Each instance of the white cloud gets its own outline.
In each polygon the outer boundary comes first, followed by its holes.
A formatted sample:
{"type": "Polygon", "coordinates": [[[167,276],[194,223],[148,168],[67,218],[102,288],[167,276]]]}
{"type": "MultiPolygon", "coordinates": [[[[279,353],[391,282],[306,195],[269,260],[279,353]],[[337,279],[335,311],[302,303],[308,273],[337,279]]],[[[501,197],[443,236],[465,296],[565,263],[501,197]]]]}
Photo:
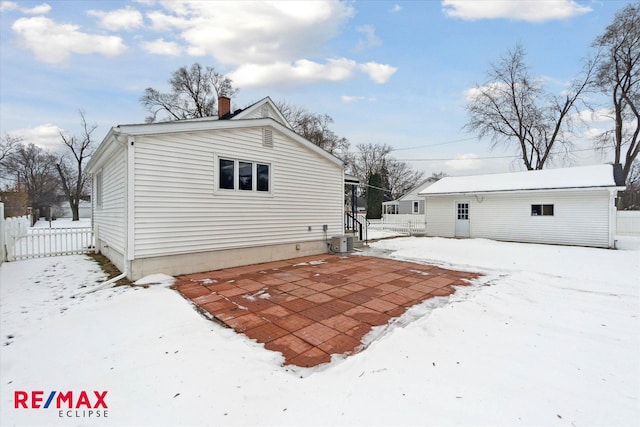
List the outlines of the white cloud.
{"type": "Polygon", "coordinates": [[[359,49],[374,47],[382,44],[380,40],[375,34],[375,30],[373,26],[369,25],[365,25],[361,26],[357,26],[356,30],[364,35],[365,39],[358,42],[356,49],[361,50],[359,49]]]}
{"type": "Polygon", "coordinates": [[[471,153],[468,153],[456,156],[454,160],[450,160],[445,162],[446,170],[455,171],[465,171],[479,169],[482,167],[482,162],[478,159],[478,155],[471,153]]]}
{"type": "Polygon", "coordinates": [[[107,12],[99,10],[88,10],[86,14],[99,18],[99,25],[104,28],[114,31],[123,30],[129,30],[141,27],[143,26],[143,15],[137,10],[130,7],[107,12]]]}
{"type": "Polygon", "coordinates": [[[158,31],[178,31],[181,37],[189,46],[188,51],[192,54],[214,56],[220,63],[237,65],[244,64],[272,64],[280,62],[287,62],[304,57],[325,53],[325,43],[336,35],[342,24],[355,13],[353,9],[348,3],[329,1],[299,2],[243,2],[166,1],[161,3],[165,10],[151,12],[146,16],[152,21],[152,28],[158,31]]]}
{"type": "Polygon", "coordinates": [[[43,3],[43,4],[36,6],[32,8],[22,8],[21,11],[26,14],[39,15],[45,14],[49,12],[51,10],[51,6],[46,3],[43,3]]]}
{"type": "Polygon", "coordinates": [[[150,42],[143,42],[142,45],[143,48],[150,53],[154,54],[172,56],[177,56],[182,53],[182,49],[177,43],[173,42],[168,42],[161,38],[150,42]]]}
{"type": "MultiPolygon", "coordinates": [[[[190,56],[213,56],[218,63],[238,67],[227,73],[237,87],[274,86],[291,86],[319,82],[339,82],[350,78],[359,71],[365,73],[376,83],[386,83],[397,69],[389,65],[372,62],[361,64],[347,58],[319,60],[327,55],[326,43],[337,35],[343,23],[355,14],[350,3],[327,0],[308,2],[273,1],[267,2],[211,2],[182,0],[158,2],[164,9],[156,9],[147,14],[152,29],[162,33],[163,40],[145,44],[145,49],[158,54],[173,55],[180,47],[190,56]]],[[[356,29],[365,36],[361,46],[373,46],[380,43],[372,26],[363,26],[356,29]]]]}
{"type": "Polygon", "coordinates": [[[577,113],[579,119],[584,122],[591,123],[613,122],[613,112],[608,109],[600,109],[595,111],[587,110],[583,110],[577,113]]]}
{"type": "Polygon", "coordinates": [[[21,8],[17,3],[10,1],[0,1],[0,12],[19,10],[23,13],[28,14],[38,15],[47,13],[51,10],[51,6],[46,3],[30,8],[21,8]]]}
{"type": "Polygon", "coordinates": [[[390,12],[395,13],[399,12],[403,9],[402,8],[399,4],[394,4],[394,5],[390,11],[390,12]]]}
{"type": "Polygon", "coordinates": [[[21,18],[15,21],[12,27],[13,31],[17,33],[23,45],[34,53],[37,59],[44,62],[55,64],[67,62],[72,53],[81,54],[91,54],[96,53],[108,56],[115,56],[124,52],[126,47],[120,37],[88,34],[80,31],[78,26],[70,24],[60,24],[46,17],[33,17],[31,18],[21,18]]]}
{"type": "Polygon", "coordinates": [[[4,12],[9,11],[18,10],[18,6],[15,2],[7,1],[1,1],[0,4],[0,12],[4,12]]]}
{"type": "Polygon", "coordinates": [[[340,82],[353,77],[356,71],[361,71],[365,73],[376,83],[385,83],[397,69],[386,64],[379,64],[371,62],[366,64],[358,64],[353,60],[345,58],[329,59],[324,63],[304,59],[297,60],[291,63],[282,61],[269,64],[244,64],[228,74],[238,87],[275,86],[295,86],[303,84],[322,82],[340,82]]]}
{"type": "Polygon", "coordinates": [[[60,133],[64,130],[50,123],[31,128],[19,129],[8,132],[9,136],[18,138],[22,138],[21,142],[25,144],[32,143],[42,148],[54,150],[57,149],[60,144],[60,133]]]}
{"type": "Polygon", "coordinates": [[[354,96],[343,95],[341,98],[344,103],[348,103],[362,101],[368,101],[372,102],[377,100],[375,97],[354,96]]]}
{"type": "Polygon", "coordinates": [[[464,91],[465,98],[468,102],[472,102],[478,100],[478,97],[482,96],[486,94],[492,95],[496,97],[505,92],[509,91],[507,84],[502,82],[493,82],[482,86],[476,86],[468,89],[464,91]]]}
{"type": "Polygon", "coordinates": [[[482,19],[508,19],[535,22],[541,22],[551,20],[566,19],[593,11],[591,7],[581,5],[573,0],[487,0],[479,1],[457,0],[442,0],[442,9],[445,15],[470,21],[482,19]]]}
{"type": "Polygon", "coordinates": [[[371,79],[377,83],[386,83],[397,70],[397,68],[386,64],[382,64],[374,62],[367,62],[369,63],[361,64],[358,66],[360,70],[368,74],[371,79]]]}
{"type": "Polygon", "coordinates": [[[278,62],[271,64],[245,64],[229,74],[235,84],[241,87],[264,86],[294,86],[302,84],[328,81],[335,82],[345,80],[351,77],[357,65],[354,61],[343,58],[338,59],[330,59],[324,64],[304,59],[295,61],[294,63],[278,62]]]}

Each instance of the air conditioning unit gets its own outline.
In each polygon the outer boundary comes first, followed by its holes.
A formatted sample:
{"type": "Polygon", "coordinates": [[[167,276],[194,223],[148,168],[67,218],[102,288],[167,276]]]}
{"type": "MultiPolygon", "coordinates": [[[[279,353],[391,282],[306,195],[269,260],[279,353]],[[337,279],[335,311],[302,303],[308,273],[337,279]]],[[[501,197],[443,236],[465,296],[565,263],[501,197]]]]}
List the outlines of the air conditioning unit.
{"type": "Polygon", "coordinates": [[[336,236],[332,237],[331,242],[331,251],[335,253],[347,253],[353,251],[353,236],[344,235],[342,236],[336,236]]]}

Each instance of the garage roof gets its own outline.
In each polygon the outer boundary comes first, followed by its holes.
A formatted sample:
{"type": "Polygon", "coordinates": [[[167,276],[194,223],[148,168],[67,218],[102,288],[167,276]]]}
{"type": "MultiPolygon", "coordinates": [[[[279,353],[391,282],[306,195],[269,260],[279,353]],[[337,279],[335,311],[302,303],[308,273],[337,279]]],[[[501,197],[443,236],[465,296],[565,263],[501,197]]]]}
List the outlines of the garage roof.
{"type": "Polygon", "coordinates": [[[593,166],[541,170],[495,174],[454,177],[444,177],[418,194],[426,196],[441,194],[477,193],[490,192],[582,188],[607,187],[624,187],[620,165],[605,164],[593,166]]]}

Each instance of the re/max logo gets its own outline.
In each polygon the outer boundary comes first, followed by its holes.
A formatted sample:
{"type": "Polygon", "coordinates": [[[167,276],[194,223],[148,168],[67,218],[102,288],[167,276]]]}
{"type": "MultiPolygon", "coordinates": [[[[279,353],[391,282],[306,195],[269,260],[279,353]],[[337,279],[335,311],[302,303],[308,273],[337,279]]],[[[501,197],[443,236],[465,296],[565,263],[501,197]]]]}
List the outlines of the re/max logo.
{"type": "Polygon", "coordinates": [[[51,391],[45,399],[45,391],[14,391],[14,408],[31,408],[31,409],[55,407],[57,409],[66,408],[71,409],[86,408],[90,409],[103,408],[108,409],[105,399],[108,391],[94,391],[90,393],[84,390],[74,395],[73,391],[68,391],[64,392],[58,391],[51,391]]]}

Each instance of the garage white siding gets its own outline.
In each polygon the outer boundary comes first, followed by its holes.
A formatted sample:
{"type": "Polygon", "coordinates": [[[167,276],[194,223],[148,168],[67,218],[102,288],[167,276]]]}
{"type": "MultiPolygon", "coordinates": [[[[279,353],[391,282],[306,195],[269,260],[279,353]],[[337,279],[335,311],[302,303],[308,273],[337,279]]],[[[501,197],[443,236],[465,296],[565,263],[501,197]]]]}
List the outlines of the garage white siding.
{"type": "Polygon", "coordinates": [[[126,159],[124,149],[119,149],[103,166],[98,173],[102,175],[101,181],[102,189],[96,187],[101,183],[94,177],[94,185],[92,201],[93,207],[93,220],[98,236],[102,243],[123,254],[125,249],[125,221],[126,159]],[[101,193],[101,204],[97,205],[98,199],[97,195],[101,193]]]}
{"type": "Polygon", "coordinates": [[[135,259],[140,258],[287,243],[323,240],[325,236],[323,225],[328,225],[327,236],[342,234],[343,223],[343,176],[341,167],[304,147],[299,143],[273,129],[273,146],[263,145],[263,127],[238,129],[214,130],[135,137],[135,220],[135,259]],[[271,192],[267,193],[249,191],[216,189],[218,158],[269,164],[271,192]]]}
{"type": "MultiPolygon", "coordinates": [[[[537,191],[502,193],[487,193],[462,197],[470,202],[470,237],[509,241],[603,247],[609,247],[609,234],[611,202],[609,191],[605,190],[581,191],[537,191]],[[550,216],[531,216],[531,207],[534,204],[554,205],[554,214],[550,216]]],[[[455,237],[455,214],[454,203],[462,196],[427,196],[427,234],[432,236],[455,237]]]]}
{"type": "Polygon", "coordinates": [[[471,220],[472,236],[511,241],[607,247],[609,243],[609,191],[584,192],[586,191],[563,192],[532,192],[528,194],[508,195],[485,195],[480,197],[481,203],[473,199],[471,207],[471,220]],[[554,206],[554,216],[531,216],[531,204],[549,204],[554,206]]]}

